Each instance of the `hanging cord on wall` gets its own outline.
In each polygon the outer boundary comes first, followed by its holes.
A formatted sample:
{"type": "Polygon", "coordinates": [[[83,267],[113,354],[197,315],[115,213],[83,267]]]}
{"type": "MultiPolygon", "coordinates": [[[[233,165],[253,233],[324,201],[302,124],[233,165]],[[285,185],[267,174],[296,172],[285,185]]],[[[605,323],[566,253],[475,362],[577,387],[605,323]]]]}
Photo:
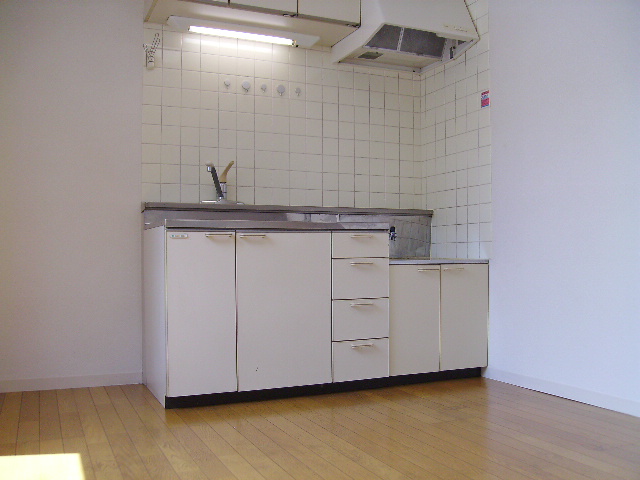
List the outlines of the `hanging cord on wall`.
{"type": "Polygon", "coordinates": [[[147,44],[142,44],[145,51],[146,57],[146,67],[150,69],[155,67],[155,54],[158,47],[160,43],[160,37],[159,33],[155,33],[154,37],[151,45],[147,44]]]}

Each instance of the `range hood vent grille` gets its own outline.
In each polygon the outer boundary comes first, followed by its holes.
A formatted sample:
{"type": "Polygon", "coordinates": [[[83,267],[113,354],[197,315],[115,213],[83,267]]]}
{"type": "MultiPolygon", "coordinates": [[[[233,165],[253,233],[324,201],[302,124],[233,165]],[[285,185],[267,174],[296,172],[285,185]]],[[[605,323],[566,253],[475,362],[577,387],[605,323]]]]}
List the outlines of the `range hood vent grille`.
{"type": "Polygon", "coordinates": [[[438,58],[442,57],[446,39],[431,32],[385,24],[379,29],[365,46],[366,48],[384,49],[434,58],[438,58]]]}
{"type": "Polygon", "coordinates": [[[334,45],[331,51],[331,61],[412,71],[423,71],[457,58],[478,41],[478,35],[465,0],[361,0],[361,27],[334,45]]]}

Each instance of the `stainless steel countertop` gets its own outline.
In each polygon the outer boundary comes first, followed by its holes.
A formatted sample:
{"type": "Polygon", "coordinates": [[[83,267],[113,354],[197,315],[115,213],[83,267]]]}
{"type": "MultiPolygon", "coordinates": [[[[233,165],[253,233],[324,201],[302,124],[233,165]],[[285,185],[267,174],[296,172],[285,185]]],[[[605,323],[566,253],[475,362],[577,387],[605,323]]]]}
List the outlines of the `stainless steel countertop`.
{"type": "Polygon", "coordinates": [[[429,265],[452,264],[489,264],[489,259],[463,259],[457,258],[453,259],[449,258],[427,258],[415,257],[413,258],[391,258],[389,263],[392,265],[410,265],[414,264],[429,265]]]}
{"type": "Polygon", "coordinates": [[[367,214],[403,216],[404,215],[422,215],[433,216],[433,210],[407,209],[371,208],[329,207],[299,206],[263,205],[228,204],[224,203],[217,204],[215,203],[179,203],[157,202],[148,202],[142,204],[142,211],[151,210],[190,210],[227,211],[274,212],[324,213],[337,214],[367,214]]]}
{"type": "Polygon", "coordinates": [[[342,222],[338,223],[328,222],[283,221],[257,220],[197,220],[189,219],[185,220],[177,219],[166,219],[164,227],[168,229],[211,230],[260,230],[264,231],[271,230],[304,231],[360,230],[378,230],[385,231],[389,230],[389,224],[383,223],[351,222],[342,222]]]}

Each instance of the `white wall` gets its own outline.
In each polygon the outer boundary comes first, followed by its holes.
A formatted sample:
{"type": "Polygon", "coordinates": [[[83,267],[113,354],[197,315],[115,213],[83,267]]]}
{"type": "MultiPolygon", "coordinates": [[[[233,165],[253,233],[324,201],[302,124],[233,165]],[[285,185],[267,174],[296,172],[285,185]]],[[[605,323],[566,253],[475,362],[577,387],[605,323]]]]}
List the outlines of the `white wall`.
{"type": "Polygon", "coordinates": [[[140,148],[141,128],[142,1],[71,0],[67,1],[11,0],[0,2],[0,278],[0,391],[140,382],[141,374],[140,148]]]}
{"type": "Polygon", "coordinates": [[[491,312],[489,377],[640,416],[640,294],[640,86],[640,52],[632,40],[640,30],[640,4],[636,1],[580,1],[490,0],[493,154],[493,252],[491,268],[491,312]]]}

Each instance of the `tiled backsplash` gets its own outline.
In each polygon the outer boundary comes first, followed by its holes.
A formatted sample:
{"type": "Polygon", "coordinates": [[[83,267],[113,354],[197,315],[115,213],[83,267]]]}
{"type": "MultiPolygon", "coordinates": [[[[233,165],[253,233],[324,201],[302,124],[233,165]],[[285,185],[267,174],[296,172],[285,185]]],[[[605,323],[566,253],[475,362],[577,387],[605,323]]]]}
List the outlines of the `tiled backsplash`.
{"type": "Polygon", "coordinates": [[[452,258],[489,258],[491,254],[491,142],[490,107],[481,108],[481,93],[489,90],[489,58],[488,0],[480,0],[473,2],[467,1],[481,40],[456,61],[448,63],[442,68],[426,72],[421,79],[421,135],[419,144],[422,150],[421,156],[424,160],[423,190],[426,194],[426,205],[434,211],[432,231],[432,256],[452,258]]]}
{"type": "Polygon", "coordinates": [[[193,202],[211,199],[214,193],[212,180],[205,167],[206,162],[213,162],[219,170],[232,161],[236,162],[228,177],[229,198],[252,204],[411,208],[423,206],[422,161],[414,153],[414,118],[420,115],[420,76],[409,72],[383,71],[330,64],[327,48],[310,50],[174,32],[165,26],[148,25],[145,32],[147,42],[158,31],[162,36],[162,48],[154,69],[145,69],[143,182],[145,200],[193,202]],[[278,91],[279,86],[285,87],[282,96],[278,91]],[[241,85],[247,81],[248,91],[241,85]]]}
{"type": "Polygon", "coordinates": [[[468,4],[483,39],[455,62],[422,74],[329,63],[329,48],[303,49],[175,32],[168,26],[145,24],[145,43],[150,43],[157,32],[162,37],[154,68],[144,70],[142,179],[144,201],[197,202],[214,198],[213,182],[204,165],[212,161],[219,171],[232,161],[236,162],[228,176],[228,198],[252,204],[406,208],[434,208],[433,256],[478,258],[489,256],[490,234],[490,132],[488,108],[480,110],[480,92],[488,89],[487,0],[478,0],[468,4]]]}

